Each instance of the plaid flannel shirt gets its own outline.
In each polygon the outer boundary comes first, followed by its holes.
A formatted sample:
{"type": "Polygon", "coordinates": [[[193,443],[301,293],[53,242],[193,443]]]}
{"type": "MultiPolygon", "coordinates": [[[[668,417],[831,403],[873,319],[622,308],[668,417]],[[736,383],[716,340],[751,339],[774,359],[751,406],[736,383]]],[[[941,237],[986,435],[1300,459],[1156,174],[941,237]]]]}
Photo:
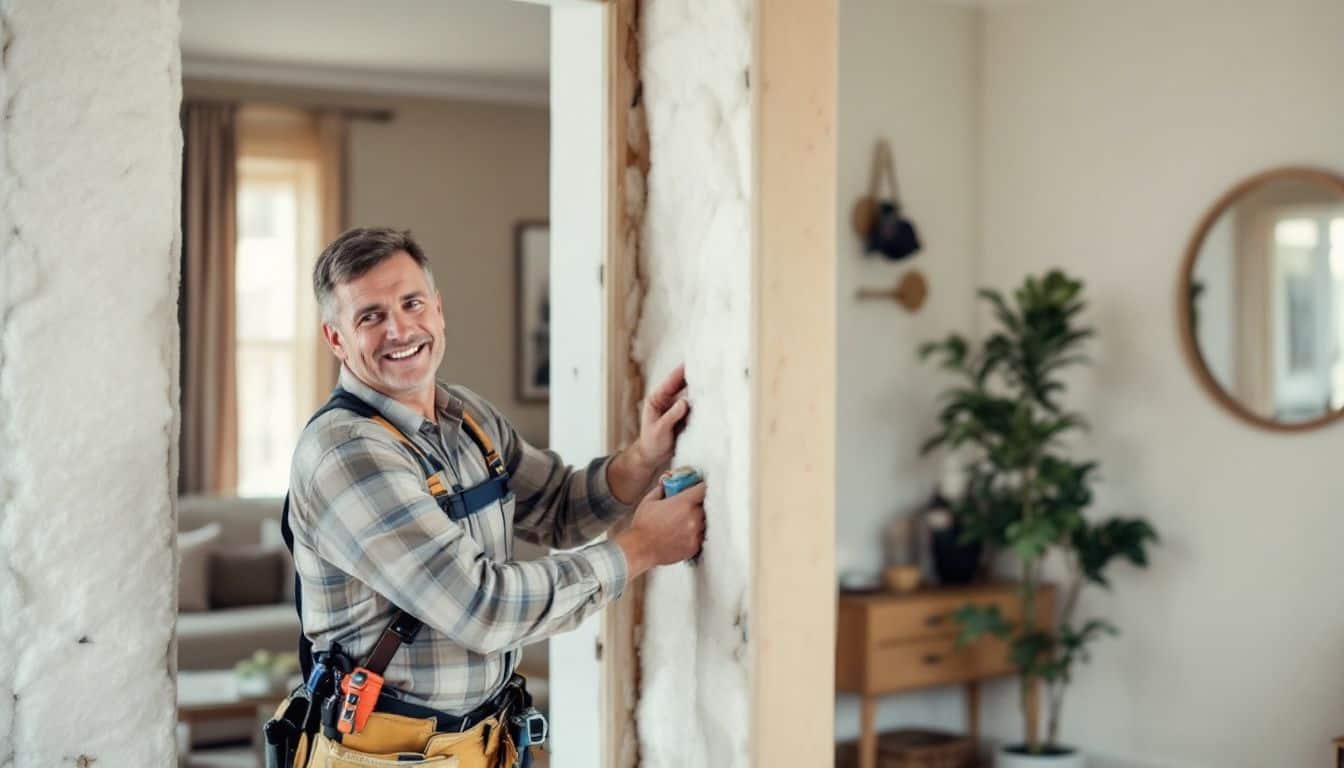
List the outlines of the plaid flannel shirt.
{"type": "Polygon", "coordinates": [[[425,623],[415,641],[399,649],[384,674],[387,685],[400,689],[410,701],[456,714],[471,711],[496,693],[517,668],[521,646],[572,628],[623,592],[629,570],[622,550],[609,541],[527,562],[513,562],[514,536],[554,548],[573,548],[593,539],[632,509],[612,496],[606,477],[610,457],[597,459],[583,469],[568,468],[555,453],[529,446],[491,404],[463,387],[436,387],[437,423],[363,384],[343,367],[340,386],[371,405],[422,449],[444,462],[444,485],[470,487],[489,477],[482,455],[461,424],[464,406],[488,434],[508,467],[511,494],[459,523],[448,519],[427,489],[423,470],[409,449],[377,423],[340,409],[329,412],[308,425],[298,441],[291,469],[290,510],[295,564],[302,588],[304,630],[319,651],[336,642],[355,659],[364,658],[399,607],[425,623]]]}

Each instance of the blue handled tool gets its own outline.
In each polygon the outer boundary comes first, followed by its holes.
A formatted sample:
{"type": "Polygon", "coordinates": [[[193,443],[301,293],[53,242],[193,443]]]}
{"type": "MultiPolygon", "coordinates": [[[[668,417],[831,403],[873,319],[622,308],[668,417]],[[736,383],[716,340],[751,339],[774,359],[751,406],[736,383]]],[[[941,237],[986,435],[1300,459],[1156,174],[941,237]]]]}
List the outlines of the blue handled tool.
{"type": "Polygon", "coordinates": [[[662,475],[661,480],[665,497],[670,497],[701,482],[702,478],[696,470],[690,467],[681,467],[668,471],[662,475]]]}
{"type": "MultiPolygon", "coordinates": [[[[683,466],[664,473],[660,479],[664,492],[664,497],[671,497],[702,482],[703,478],[694,468],[683,466]]],[[[687,561],[692,565],[698,564],[701,554],[700,550],[687,561]]]]}

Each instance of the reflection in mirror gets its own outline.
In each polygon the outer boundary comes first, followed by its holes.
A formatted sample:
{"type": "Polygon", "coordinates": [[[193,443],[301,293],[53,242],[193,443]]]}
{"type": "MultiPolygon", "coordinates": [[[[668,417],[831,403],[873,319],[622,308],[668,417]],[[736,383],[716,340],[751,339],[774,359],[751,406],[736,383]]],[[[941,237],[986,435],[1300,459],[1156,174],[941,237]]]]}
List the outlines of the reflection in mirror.
{"type": "Polygon", "coordinates": [[[1344,407],[1344,359],[1340,356],[1344,335],[1344,179],[1315,171],[1286,170],[1265,174],[1246,183],[1224,197],[1206,219],[1202,239],[1195,243],[1193,263],[1187,260],[1188,293],[1186,299],[1187,339],[1193,338],[1196,353],[1225,403],[1263,425],[1293,428],[1326,419],[1344,407]]]}

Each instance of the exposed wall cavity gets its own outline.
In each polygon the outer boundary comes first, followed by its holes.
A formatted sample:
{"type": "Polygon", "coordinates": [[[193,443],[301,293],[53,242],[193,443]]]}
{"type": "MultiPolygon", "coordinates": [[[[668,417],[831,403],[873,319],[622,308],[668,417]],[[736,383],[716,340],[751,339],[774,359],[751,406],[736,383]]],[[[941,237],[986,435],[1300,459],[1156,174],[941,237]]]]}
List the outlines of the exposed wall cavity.
{"type": "Polygon", "coordinates": [[[175,575],[171,478],[175,475],[177,334],[176,319],[180,158],[177,0],[0,2],[0,340],[0,650],[0,767],[33,768],[63,765],[164,766],[173,763],[175,575]]]}
{"type": "MultiPolygon", "coordinates": [[[[613,270],[614,286],[627,286],[622,300],[618,302],[616,321],[626,335],[625,370],[615,377],[618,415],[609,426],[613,445],[628,445],[639,435],[639,410],[645,387],[644,370],[639,361],[637,334],[647,282],[639,255],[644,226],[647,180],[650,164],[649,145],[641,79],[641,0],[619,0],[614,7],[618,24],[617,71],[612,84],[617,90],[612,109],[623,110],[615,121],[623,128],[617,138],[622,140],[618,227],[620,257],[612,263],[626,265],[629,272],[613,270]]],[[[608,609],[607,620],[619,630],[607,638],[614,662],[614,700],[618,702],[616,736],[610,743],[615,752],[614,767],[634,768],[640,764],[637,711],[642,674],[638,644],[643,620],[645,583],[637,581],[627,589],[626,597],[608,609]]],[[[612,365],[621,365],[621,355],[615,355],[612,365]]]]}
{"type": "Polygon", "coordinates": [[[707,543],[700,564],[660,569],[649,576],[645,594],[638,729],[643,767],[748,765],[748,682],[746,632],[750,565],[749,446],[751,291],[750,218],[751,121],[749,74],[752,23],[749,0],[647,0],[641,7],[640,36],[642,92],[650,149],[640,259],[645,294],[634,349],[648,386],[656,385],[678,362],[686,362],[693,411],[675,462],[699,467],[709,483],[707,543]]]}

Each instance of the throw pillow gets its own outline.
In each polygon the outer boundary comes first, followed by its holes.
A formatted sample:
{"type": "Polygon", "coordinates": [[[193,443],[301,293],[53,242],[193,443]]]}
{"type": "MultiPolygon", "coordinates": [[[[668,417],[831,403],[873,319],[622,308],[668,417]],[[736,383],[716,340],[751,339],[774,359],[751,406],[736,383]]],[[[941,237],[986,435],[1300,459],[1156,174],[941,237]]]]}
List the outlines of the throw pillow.
{"type": "Polygon", "coordinates": [[[210,559],[210,603],[213,608],[222,608],[276,604],[281,602],[282,552],[270,547],[252,547],[217,548],[210,559]]]}
{"type": "Polygon", "coordinates": [[[284,544],[281,523],[278,519],[269,518],[262,521],[260,532],[260,541],[263,546],[275,548],[280,551],[283,563],[282,599],[290,604],[294,603],[295,573],[294,561],[284,544]]]}
{"type": "Polygon", "coordinates": [[[208,569],[210,553],[216,545],[222,530],[220,524],[216,522],[188,532],[179,532],[178,537],[179,565],[179,592],[178,607],[180,612],[206,611],[209,607],[208,598],[208,569]]]}

